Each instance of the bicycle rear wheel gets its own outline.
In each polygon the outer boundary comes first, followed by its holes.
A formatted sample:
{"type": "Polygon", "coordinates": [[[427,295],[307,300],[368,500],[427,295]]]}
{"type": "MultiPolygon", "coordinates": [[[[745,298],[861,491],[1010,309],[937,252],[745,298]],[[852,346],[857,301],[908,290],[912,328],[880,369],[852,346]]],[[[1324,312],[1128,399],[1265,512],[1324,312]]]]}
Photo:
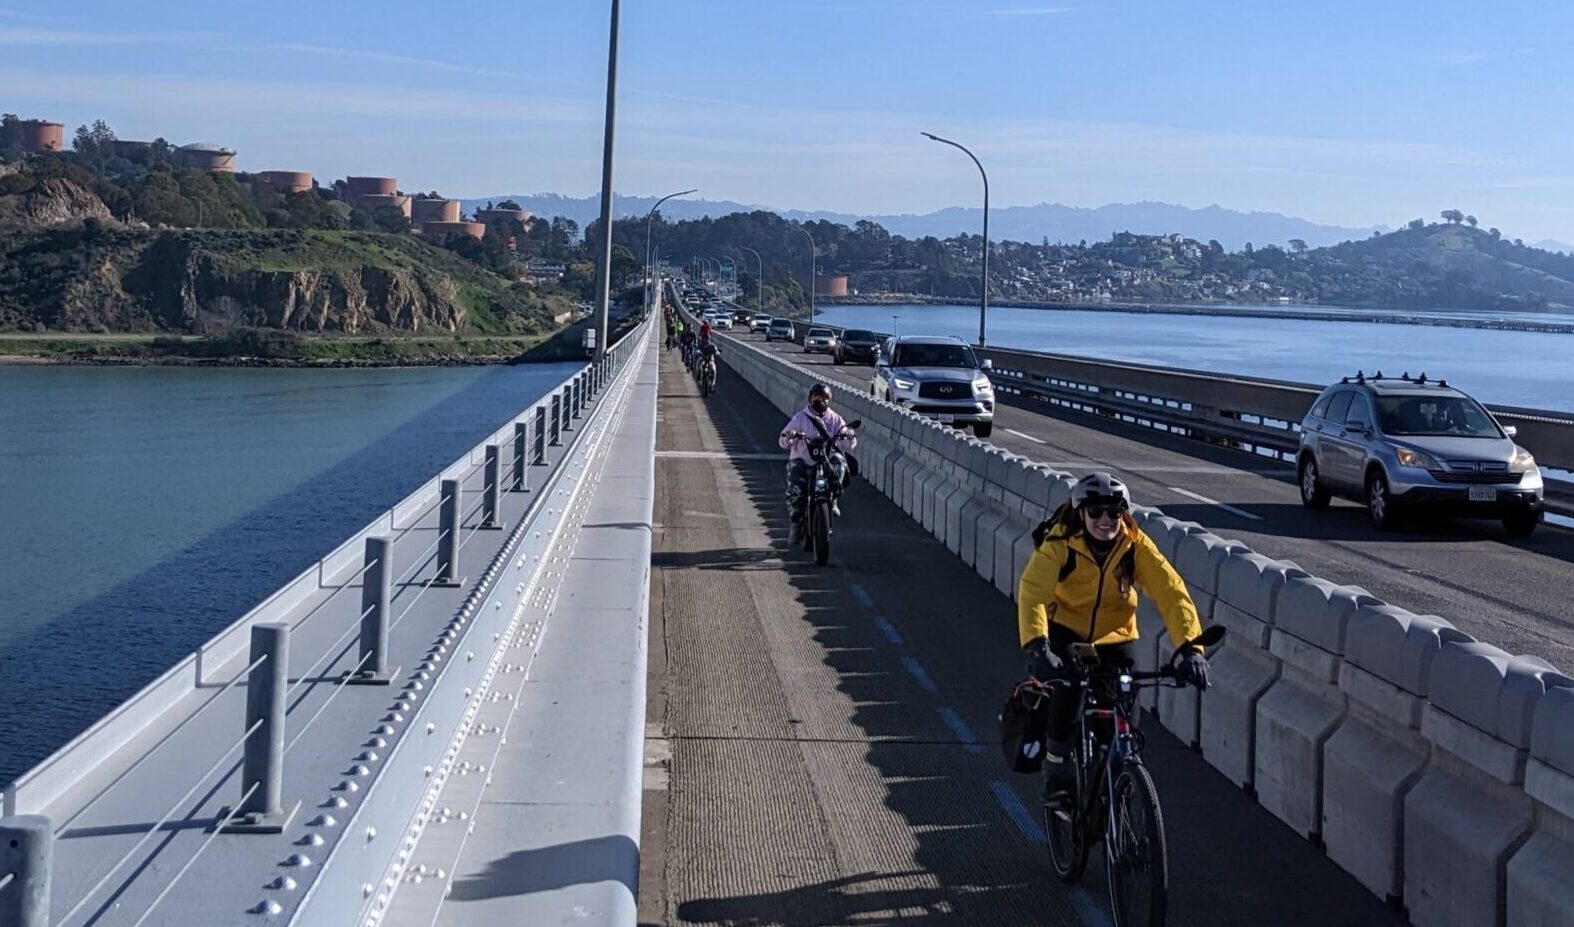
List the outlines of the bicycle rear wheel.
{"type": "Polygon", "coordinates": [[[1105,852],[1112,911],[1116,927],[1162,927],[1166,914],[1168,883],[1166,838],[1162,813],[1155,787],[1147,770],[1137,762],[1123,767],[1115,782],[1112,802],[1114,831],[1105,836],[1105,852]]]}

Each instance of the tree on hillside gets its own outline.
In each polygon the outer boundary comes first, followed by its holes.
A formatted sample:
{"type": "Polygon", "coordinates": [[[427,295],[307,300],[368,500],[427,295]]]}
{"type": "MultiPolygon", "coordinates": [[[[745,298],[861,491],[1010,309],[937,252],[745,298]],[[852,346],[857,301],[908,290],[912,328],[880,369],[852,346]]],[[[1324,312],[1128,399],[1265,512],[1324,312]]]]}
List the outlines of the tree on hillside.
{"type": "Polygon", "coordinates": [[[1425,227],[1425,221],[1420,218],[1416,218],[1407,223],[1407,229],[1418,231],[1425,227]]]}
{"type": "Polygon", "coordinates": [[[1477,217],[1473,215],[1466,215],[1463,220],[1473,228],[1477,227],[1478,223],[1477,217]]]}
{"type": "Polygon", "coordinates": [[[376,230],[388,233],[401,233],[409,231],[411,225],[409,217],[398,207],[390,205],[379,205],[372,211],[371,218],[376,230]]]}
{"type": "Polygon", "coordinates": [[[96,120],[91,127],[84,125],[78,127],[73,139],[72,147],[80,163],[96,174],[102,173],[112,159],[116,157],[115,145],[116,135],[103,120],[96,120]]]}
{"type": "Polygon", "coordinates": [[[1497,227],[1488,228],[1488,236],[1495,242],[1500,240],[1502,236],[1500,231],[1497,227]]]}
{"type": "Polygon", "coordinates": [[[1288,243],[1292,252],[1298,254],[1304,254],[1308,249],[1308,245],[1304,240],[1298,239],[1290,239],[1288,243]]]}
{"type": "Polygon", "coordinates": [[[22,132],[19,117],[11,112],[0,115],[0,163],[5,163],[20,160],[24,154],[21,143],[22,139],[22,132]]]}
{"type": "Polygon", "coordinates": [[[506,199],[497,204],[496,209],[514,210],[522,210],[523,207],[517,202],[511,199],[506,199]]]}
{"type": "Polygon", "coordinates": [[[1448,209],[1442,211],[1440,214],[1443,219],[1452,224],[1457,224],[1464,221],[1465,215],[1459,209],[1448,209]]]}

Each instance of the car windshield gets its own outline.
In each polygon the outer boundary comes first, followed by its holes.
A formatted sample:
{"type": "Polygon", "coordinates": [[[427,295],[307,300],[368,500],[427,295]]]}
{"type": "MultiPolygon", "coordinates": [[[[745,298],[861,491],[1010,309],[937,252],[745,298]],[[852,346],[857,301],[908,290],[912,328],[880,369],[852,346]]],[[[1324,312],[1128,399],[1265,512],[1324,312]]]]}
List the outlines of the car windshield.
{"type": "Polygon", "coordinates": [[[813,329],[808,332],[808,337],[831,337],[832,333],[826,329],[813,329]]]}
{"type": "Polygon", "coordinates": [[[846,330],[843,334],[843,341],[872,341],[876,340],[872,332],[864,330],[846,330]]]}
{"type": "Polygon", "coordinates": [[[1474,400],[1456,396],[1401,396],[1377,396],[1377,416],[1383,433],[1392,436],[1444,436],[1486,438],[1501,438],[1502,434],[1492,417],[1474,400]]]}
{"type": "Polygon", "coordinates": [[[967,346],[959,344],[938,344],[910,343],[899,345],[896,350],[895,366],[910,367],[946,367],[973,368],[977,367],[973,354],[967,346]]]}

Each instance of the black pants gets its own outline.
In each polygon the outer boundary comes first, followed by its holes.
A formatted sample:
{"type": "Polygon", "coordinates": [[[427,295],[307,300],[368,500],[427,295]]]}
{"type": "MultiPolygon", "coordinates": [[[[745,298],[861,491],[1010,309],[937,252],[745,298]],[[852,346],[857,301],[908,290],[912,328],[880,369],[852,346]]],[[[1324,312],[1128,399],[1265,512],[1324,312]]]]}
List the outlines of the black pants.
{"type": "MultiPolygon", "coordinates": [[[[1047,729],[1047,735],[1052,753],[1064,755],[1073,732],[1076,712],[1080,703],[1073,690],[1057,689],[1051,698],[1047,729]]],[[[1101,665],[1119,668],[1130,668],[1135,665],[1138,648],[1137,640],[1096,646],[1096,654],[1101,665]]],[[[1048,640],[1049,650],[1067,664],[1074,658],[1069,652],[1070,644],[1084,641],[1080,635],[1063,625],[1051,623],[1048,640]]]]}
{"type": "MultiPolygon", "coordinates": [[[[809,493],[809,481],[812,471],[812,465],[790,458],[786,468],[786,496],[790,516],[794,521],[803,517],[803,504],[809,493]]],[[[834,483],[831,488],[833,495],[840,496],[846,477],[846,460],[840,452],[829,454],[828,461],[834,483]]]]}

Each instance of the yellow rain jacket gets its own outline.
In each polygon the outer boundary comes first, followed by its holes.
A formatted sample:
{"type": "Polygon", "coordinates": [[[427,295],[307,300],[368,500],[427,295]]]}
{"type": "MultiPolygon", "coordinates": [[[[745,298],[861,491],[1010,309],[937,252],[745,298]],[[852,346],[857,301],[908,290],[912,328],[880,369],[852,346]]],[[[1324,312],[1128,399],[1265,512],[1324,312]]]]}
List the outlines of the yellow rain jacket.
{"type": "Polygon", "coordinates": [[[1018,613],[1021,644],[1048,635],[1050,621],[1074,630],[1081,639],[1100,645],[1136,640],[1139,636],[1136,618],[1138,586],[1152,600],[1162,615],[1175,646],[1202,633],[1198,614],[1182,578],[1128,513],[1122,517],[1124,528],[1101,568],[1079,531],[1069,536],[1063,525],[1054,525],[1031,556],[1018,582],[1018,613]]]}

